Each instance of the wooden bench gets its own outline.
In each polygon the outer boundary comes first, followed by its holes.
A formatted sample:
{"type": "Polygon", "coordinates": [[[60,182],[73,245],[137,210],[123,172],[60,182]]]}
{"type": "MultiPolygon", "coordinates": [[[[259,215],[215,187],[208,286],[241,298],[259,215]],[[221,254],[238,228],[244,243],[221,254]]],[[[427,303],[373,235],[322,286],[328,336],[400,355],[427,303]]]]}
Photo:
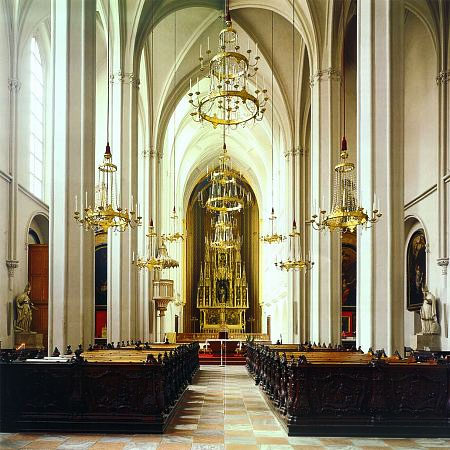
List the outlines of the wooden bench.
{"type": "Polygon", "coordinates": [[[199,366],[198,355],[198,344],[193,343],[188,345],[164,346],[147,350],[128,348],[95,350],[78,353],[71,362],[38,361],[30,362],[16,360],[0,362],[0,431],[12,432],[21,431],[141,432],[146,433],[163,433],[178,403],[199,366]]]}
{"type": "Polygon", "coordinates": [[[343,436],[430,436],[450,437],[450,364],[444,359],[419,362],[412,357],[404,359],[397,354],[387,358],[383,351],[366,353],[330,350],[326,351],[293,351],[289,345],[280,352],[271,347],[250,344],[247,350],[247,368],[263,390],[278,417],[290,435],[343,436]]]}

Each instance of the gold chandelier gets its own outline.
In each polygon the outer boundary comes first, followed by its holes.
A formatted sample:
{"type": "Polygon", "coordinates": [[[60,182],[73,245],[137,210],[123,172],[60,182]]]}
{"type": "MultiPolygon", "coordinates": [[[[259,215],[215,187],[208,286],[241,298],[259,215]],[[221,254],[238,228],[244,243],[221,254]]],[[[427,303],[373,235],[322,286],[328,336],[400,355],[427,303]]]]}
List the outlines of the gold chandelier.
{"type": "MultiPolygon", "coordinates": [[[[257,67],[260,59],[256,43],[254,62],[251,62],[251,51],[249,40],[246,51],[247,56],[239,52],[240,48],[238,35],[232,24],[228,4],[226,4],[225,22],[226,26],[219,34],[219,44],[217,54],[210,58],[209,38],[205,59],[209,58],[209,92],[201,96],[198,79],[193,91],[191,81],[189,93],[189,102],[195,110],[190,114],[196,122],[209,121],[215,128],[219,125],[234,126],[252,121],[261,121],[265,111],[265,106],[268,99],[263,80],[262,87],[258,85],[257,67]],[[250,79],[254,79],[254,89],[250,85],[250,79]]],[[[206,61],[202,54],[202,48],[200,44],[200,71],[204,70],[206,61]]]]}
{"type": "Polygon", "coordinates": [[[136,265],[138,269],[157,270],[161,270],[179,267],[179,262],[169,256],[165,242],[166,239],[163,235],[159,249],[157,246],[157,241],[158,237],[153,224],[153,220],[151,220],[148,232],[146,235],[147,239],[147,254],[146,258],[138,257],[135,259],[134,251],[132,257],[132,264],[136,265]]]}
{"type": "MultiPolygon", "coordinates": [[[[170,216],[170,222],[172,225],[172,233],[164,234],[162,239],[172,243],[184,239],[182,232],[177,231],[178,216],[176,213],[176,144],[176,106],[174,103],[173,112],[173,180],[173,207],[172,212],[170,216]]],[[[173,90],[175,91],[176,84],[177,68],[177,55],[176,51],[177,47],[177,36],[176,29],[177,31],[176,10],[174,16],[174,77],[173,90]]],[[[152,32],[152,39],[153,37],[153,30],[152,32]]],[[[152,81],[153,84],[153,78],[152,81]]]]}
{"type": "MultiPolygon", "coordinates": [[[[285,236],[281,235],[276,232],[276,220],[277,218],[275,214],[274,207],[272,206],[271,213],[269,220],[271,223],[271,234],[267,234],[260,237],[261,241],[268,244],[276,244],[282,242],[285,238],[285,236]]],[[[274,109],[273,100],[274,95],[273,82],[274,77],[272,68],[271,75],[271,88],[272,94],[271,117],[271,187],[272,205],[274,205],[274,193],[273,189],[274,179],[274,148],[273,141],[274,143],[273,128],[273,113],[274,109]]],[[[273,42],[274,36],[274,14],[272,10],[272,31],[271,35],[272,41],[272,53],[271,58],[273,63],[273,54],[274,46],[273,42]]]]}
{"type": "Polygon", "coordinates": [[[277,218],[274,211],[274,208],[272,208],[270,218],[269,216],[269,221],[271,221],[271,234],[267,234],[260,237],[261,241],[268,244],[274,244],[281,243],[286,237],[276,232],[275,223],[277,218]]]}
{"type": "Polygon", "coordinates": [[[315,230],[321,230],[327,229],[330,231],[353,232],[357,226],[362,226],[366,227],[377,222],[382,215],[378,206],[374,200],[370,217],[364,209],[359,205],[357,187],[354,173],[355,167],[353,163],[347,161],[348,156],[346,140],[344,136],[341,143],[340,161],[335,167],[334,190],[333,194],[332,207],[329,213],[325,210],[319,207],[319,213],[313,215],[311,219],[307,223],[311,224],[315,230]]]}
{"type": "Polygon", "coordinates": [[[176,209],[174,205],[172,212],[170,216],[170,220],[172,224],[172,233],[164,234],[163,237],[164,240],[173,243],[184,239],[184,237],[182,233],[178,231],[177,230],[178,215],[176,213],[176,209]]]}
{"type": "Polygon", "coordinates": [[[307,257],[303,254],[301,242],[301,233],[297,231],[296,222],[294,218],[292,231],[289,235],[289,255],[287,259],[278,261],[275,262],[275,266],[279,267],[281,270],[288,271],[294,270],[297,271],[304,269],[307,270],[311,270],[314,264],[311,260],[310,255],[307,257]]]}
{"type": "MultiPolygon", "coordinates": [[[[342,61],[341,60],[342,72],[343,123],[343,130],[340,154],[340,161],[335,167],[335,169],[331,212],[327,213],[326,209],[319,208],[318,215],[313,211],[312,218],[306,223],[311,225],[314,229],[321,231],[327,229],[330,231],[349,232],[354,232],[358,226],[362,226],[366,228],[377,222],[382,215],[379,207],[374,199],[372,210],[369,216],[364,208],[360,206],[358,199],[357,183],[355,177],[355,167],[353,163],[347,161],[348,155],[347,142],[345,137],[346,132],[345,69],[345,63],[344,59],[345,51],[345,32],[343,32],[342,61]]],[[[343,14],[342,12],[342,30],[345,31],[343,14]]]]}
{"type": "Polygon", "coordinates": [[[87,230],[106,233],[110,229],[121,232],[125,231],[129,227],[133,228],[140,225],[142,218],[139,213],[139,209],[138,205],[134,206],[133,197],[131,195],[131,204],[129,210],[122,208],[117,192],[117,188],[116,177],[117,167],[112,161],[112,156],[109,143],[109,121],[110,92],[109,79],[110,61],[109,54],[110,50],[109,33],[110,17],[109,2],[108,5],[107,46],[107,143],[102,164],[98,165],[98,179],[93,206],[88,203],[88,196],[86,191],[84,209],[81,201],[81,205],[82,213],[78,209],[78,199],[75,195],[75,205],[74,220],[87,230]]]}
{"type": "MultiPolygon", "coordinates": [[[[140,216],[138,204],[134,210],[132,205],[130,209],[123,209],[120,205],[116,189],[116,178],[117,166],[112,163],[112,156],[108,142],[105,152],[103,162],[98,168],[98,183],[96,187],[96,193],[93,207],[88,202],[88,197],[86,192],[84,209],[83,207],[81,213],[78,209],[78,199],[75,195],[75,206],[74,219],[87,230],[106,233],[110,228],[114,231],[124,232],[128,227],[133,228],[142,224],[142,217],[140,216]]],[[[130,204],[133,205],[133,196],[130,204]]]]}
{"type": "Polygon", "coordinates": [[[216,220],[211,219],[211,223],[213,230],[212,238],[210,240],[210,247],[222,251],[235,248],[239,248],[241,245],[241,239],[239,235],[236,238],[234,231],[237,227],[237,220],[231,216],[229,212],[220,212],[218,215],[216,220]]]}
{"type": "Polygon", "coordinates": [[[225,128],[224,135],[223,152],[219,158],[219,162],[218,167],[207,174],[207,180],[211,183],[198,192],[198,200],[201,206],[212,212],[218,213],[223,212],[240,212],[246,204],[248,205],[252,203],[252,196],[250,192],[245,189],[243,177],[239,173],[232,169],[231,159],[227,152],[225,140],[225,128]]]}
{"type": "Polygon", "coordinates": [[[147,254],[146,258],[142,258],[138,256],[136,260],[133,251],[132,264],[136,265],[138,269],[157,270],[161,268],[160,263],[157,257],[157,246],[156,244],[157,234],[153,225],[153,221],[151,218],[150,225],[148,231],[146,235],[147,241],[147,254]]]}

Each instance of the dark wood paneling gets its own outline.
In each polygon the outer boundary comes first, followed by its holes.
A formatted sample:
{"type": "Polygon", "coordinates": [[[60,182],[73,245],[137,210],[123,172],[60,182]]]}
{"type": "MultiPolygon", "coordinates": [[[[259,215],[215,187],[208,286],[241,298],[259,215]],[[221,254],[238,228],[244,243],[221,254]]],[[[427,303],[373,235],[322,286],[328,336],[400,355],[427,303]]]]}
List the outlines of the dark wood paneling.
{"type": "Polygon", "coordinates": [[[31,300],[37,309],[33,311],[33,319],[31,327],[32,331],[44,334],[43,343],[47,348],[48,338],[48,245],[40,244],[30,244],[28,248],[28,279],[31,285],[31,300]]]}

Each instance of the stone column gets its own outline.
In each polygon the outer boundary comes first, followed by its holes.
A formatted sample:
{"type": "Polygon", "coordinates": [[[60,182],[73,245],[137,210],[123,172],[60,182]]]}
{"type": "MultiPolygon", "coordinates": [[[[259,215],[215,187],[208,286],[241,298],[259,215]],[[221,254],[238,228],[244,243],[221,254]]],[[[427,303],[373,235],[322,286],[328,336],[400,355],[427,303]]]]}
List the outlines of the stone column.
{"type": "MultiPolygon", "coordinates": [[[[336,68],[331,67],[324,69],[318,70],[311,79],[311,204],[316,205],[316,213],[318,207],[330,211],[334,177],[334,166],[338,162],[340,145],[340,71],[336,68]]],[[[310,337],[314,342],[336,343],[340,341],[341,272],[340,263],[341,259],[340,238],[339,233],[331,233],[327,230],[322,232],[311,230],[311,254],[315,264],[310,274],[311,284],[311,308],[310,337]]]]}
{"type": "MultiPolygon", "coordinates": [[[[118,186],[122,207],[135,209],[135,205],[131,205],[131,196],[137,203],[137,130],[137,92],[139,81],[135,74],[131,71],[120,70],[115,70],[109,81],[112,94],[111,102],[112,122],[111,150],[113,157],[113,161],[118,167],[118,186]]],[[[136,309],[137,295],[135,269],[132,265],[132,252],[136,250],[137,230],[130,229],[123,233],[109,231],[108,266],[108,340],[113,341],[129,340],[143,337],[137,336],[136,309]]],[[[115,49],[114,56],[119,52],[115,49]]]]}
{"type": "Polygon", "coordinates": [[[96,0],[52,0],[51,9],[52,70],[53,114],[51,118],[53,133],[52,151],[53,155],[50,211],[49,280],[49,352],[57,345],[61,353],[69,343],[73,347],[81,343],[86,346],[93,341],[94,332],[93,315],[94,289],[94,233],[85,231],[73,219],[75,194],[83,204],[86,190],[90,205],[94,202],[95,86],[95,24],[96,0]]]}
{"type": "Polygon", "coordinates": [[[402,0],[394,1],[380,0],[375,2],[368,0],[360,0],[358,4],[357,45],[358,49],[357,88],[358,95],[357,107],[358,178],[361,205],[370,211],[374,192],[379,199],[383,217],[375,226],[358,234],[357,282],[357,342],[366,352],[369,347],[384,348],[388,354],[403,349],[404,274],[404,223],[403,120],[404,95],[403,78],[403,44],[404,6],[402,0]]]}
{"type": "MultiPolygon", "coordinates": [[[[294,337],[298,320],[297,315],[295,299],[294,276],[293,272],[288,272],[286,276],[288,277],[288,301],[286,307],[285,305],[288,320],[287,327],[286,325],[287,335],[282,336],[284,342],[294,342],[295,337],[294,337]]],[[[287,167],[286,172],[288,176],[287,184],[288,194],[287,217],[287,225],[286,233],[291,233],[294,216],[293,203],[294,181],[293,172],[294,156],[294,148],[293,148],[285,154],[287,167]]],[[[289,237],[288,235],[285,244],[284,243],[286,250],[282,256],[283,261],[289,257],[289,237]]]]}
{"type": "MultiPolygon", "coordinates": [[[[437,187],[439,206],[439,256],[437,263],[442,269],[440,300],[441,306],[441,336],[450,340],[450,300],[448,297],[448,285],[449,281],[447,273],[447,268],[449,260],[448,238],[447,237],[448,229],[447,222],[449,218],[448,203],[448,153],[450,149],[449,144],[449,124],[450,120],[449,107],[449,88],[450,72],[448,69],[448,63],[447,54],[448,42],[444,39],[441,43],[442,49],[439,56],[441,70],[436,78],[439,92],[439,177],[437,187]],[[447,323],[447,329],[444,330],[445,323],[447,323]]],[[[445,30],[445,25],[441,25],[445,30]]]]}

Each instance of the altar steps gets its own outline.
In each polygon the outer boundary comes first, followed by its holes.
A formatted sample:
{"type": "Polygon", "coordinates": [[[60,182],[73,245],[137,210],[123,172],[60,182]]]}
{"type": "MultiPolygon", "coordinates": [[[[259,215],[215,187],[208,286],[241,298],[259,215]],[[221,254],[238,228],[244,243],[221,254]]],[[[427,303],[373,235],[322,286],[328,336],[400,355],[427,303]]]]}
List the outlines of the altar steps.
{"type": "Polygon", "coordinates": [[[242,355],[224,355],[222,359],[220,355],[199,353],[199,361],[200,365],[221,365],[221,363],[224,365],[233,365],[235,366],[240,365],[244,366],[246,363],[246,357],[242,355]]]}

